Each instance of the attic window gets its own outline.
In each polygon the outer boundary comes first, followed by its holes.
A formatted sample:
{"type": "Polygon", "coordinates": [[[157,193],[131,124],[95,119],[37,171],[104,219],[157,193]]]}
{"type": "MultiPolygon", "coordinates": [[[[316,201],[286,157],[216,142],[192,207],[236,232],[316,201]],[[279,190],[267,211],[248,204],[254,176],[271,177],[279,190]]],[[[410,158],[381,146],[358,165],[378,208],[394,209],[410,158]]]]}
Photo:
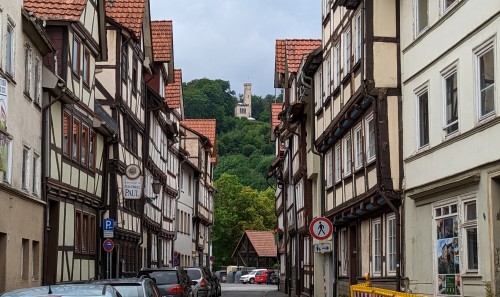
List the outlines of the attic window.
{"type": "Polygon", "coordinates": [[[114,4],[115,0],[109,0],[108,3],[109,8],[110,7],[114,7],[114,4]]]}

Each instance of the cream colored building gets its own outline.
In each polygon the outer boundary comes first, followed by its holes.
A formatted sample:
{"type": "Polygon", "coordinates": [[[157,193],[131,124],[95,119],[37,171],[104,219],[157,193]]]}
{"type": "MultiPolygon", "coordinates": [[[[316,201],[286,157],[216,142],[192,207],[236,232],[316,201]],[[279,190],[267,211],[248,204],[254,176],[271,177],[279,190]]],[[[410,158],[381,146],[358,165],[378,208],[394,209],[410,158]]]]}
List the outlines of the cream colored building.
{"type": "Polygon", "coordinates": [[[43,278],[42,272],[44,237],[44,215],[45,203],[43,199],[41,184],[42,145],[41,141],[42,131],[40,127],[42,120],[42,80],[46,78],[41,74],[48,70],[42,65],[42,58],[55,50],[41,26],[41,22],[21,8],[24,2],[17,0],[0,3],[0,165],[1,176],[0,189],[0,292],[17,288],[41,285],[43,278]]]}
{"type": "Polygon", "coordinates": [[[396,290],[400,288],[402,258],[401,247],[402,214],[401,121],[399,39],[399,0],[366,1],[362,0],[336,1],[322,0],[322,41],[323,57],[322,68],[314,74],[315,113],[315,147],[322,155],[323,183],[319,199],[320,215],[331,220],[335,230],[332,237],[333,251],[320,259],[315,256],[315,296],[340,296],[349,294],[349,286],[358,283],[365,273],[371,273],[373,286],[396,290]],[[326,284],[316,282],[325,276],[326,284]]]}
{"type": "Polygon", "coordinates": [[[497,144],[500,133],[500,106],[498,80],[500,69],[498,43],[500,2],[493,0],[461,0],[439,1],[416,0],[401,2],[401,46],[403,109],[403,151],[405,178],[405,275],[408,279],[411,291],[430,295],[485,296],[485,284],[492,283],[494,296],[500,295],[500,221],[500,151],[497,144]]]}
{"type": "Polygon", "coordinates": [[[250,119],[252,115],[251,110],[252,112],[251,97],[251,84],[249,83],[245,83],[244,86],[243,102],[239,102],[235,108],[235,116],[240,118],[244,117],[250,119]]]}

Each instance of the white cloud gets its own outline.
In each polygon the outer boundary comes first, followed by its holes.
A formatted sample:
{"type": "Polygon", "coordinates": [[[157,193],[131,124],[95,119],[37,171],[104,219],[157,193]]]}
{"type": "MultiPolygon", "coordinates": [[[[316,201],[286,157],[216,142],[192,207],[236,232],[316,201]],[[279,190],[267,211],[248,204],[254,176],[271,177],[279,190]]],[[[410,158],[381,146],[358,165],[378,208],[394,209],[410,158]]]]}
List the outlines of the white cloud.
{"type": "Polygon", "coordinates": [[[274,93],[273,81],[274,75],[275,40],[287,38],[321,38],[321,1],[307,0],[151,0],[151,12],[153,20],[173,20],[173,30],[175,67],[183,69],[183,81],[187,82],[193,79],[206,77],[210,79],[221,79],[230,81],[231,89],[238,94],[243,92],[243,84],[247,82],[252,83],[252,93],[263,96],[274,93]]]}

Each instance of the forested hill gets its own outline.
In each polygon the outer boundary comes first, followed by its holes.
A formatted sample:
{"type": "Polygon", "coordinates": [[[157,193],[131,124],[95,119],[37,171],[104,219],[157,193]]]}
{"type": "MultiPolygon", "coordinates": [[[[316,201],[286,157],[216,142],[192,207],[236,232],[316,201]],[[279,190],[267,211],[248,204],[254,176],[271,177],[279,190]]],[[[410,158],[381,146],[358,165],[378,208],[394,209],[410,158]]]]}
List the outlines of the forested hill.
{"type": "Polygon", "coordinates": [[[214,181],[218,179],[222,173],[226,173],[237,176],[241,184],[261,191],[268,188],[265,178],[268,167],[274,158],[274,143],[270,143],[271,129],[271,117],[270,106],[274,99],[274,95],[268,95],[263,98],[259,96],[252,96],[252,117],[256,120],[239,119],[234,116],[234,111],[239,99],[235,92],[230,89],[229,81],[204,79],[193,80],[183,84],[183,92],[185,117],[193,119],[202,118],[215,118],[217,122],[217,137],[218,161],[214,174],[214,181]]]}
{"type": "Polygon", "coordinates": [[[234,249],[245,230],[272,230],[276,223],[276,219],[274,207],[274,189],[267,183],[265,178],[269,166],[274,158],[274,143],[270,143],[271,129],[271,104],[275,98],[271,94],[264,97],[252,96],[252,116],[255,120],[241,119],[234,117],[234,111],[239,99],[235,92],[231,90],[229,82],[221,80],[212,80],[204,78],[191,81],[183,84],[184,109],[186,118],[215,118],[217,122],[217,133],[218,163],[214,171],[214,184],[217,190],[214,196],[214,223],[211,234],[213,253],[215,257],[214,269],[236,263],[231,257],[234,249]]]}

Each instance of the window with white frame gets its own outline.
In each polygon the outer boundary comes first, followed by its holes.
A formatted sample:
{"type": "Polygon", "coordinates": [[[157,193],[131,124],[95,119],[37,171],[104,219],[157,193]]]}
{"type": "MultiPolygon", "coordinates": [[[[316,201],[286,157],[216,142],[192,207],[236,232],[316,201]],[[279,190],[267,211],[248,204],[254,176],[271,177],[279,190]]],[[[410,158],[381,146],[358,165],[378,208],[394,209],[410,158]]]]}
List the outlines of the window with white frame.
{"type": "Polygon", "coordinates": [[[79,75],[80,75],[80,68],[81,48],[81,43],[79,39],[75,36],[74,35],[73,43],[72,62],[72,70],[74,74],[79,75]]]}
{"type": "Polygon", "coordinates": [[[339,141],[335,146],[335,154],[334,152],[335,158],[335,165],[334,163],[335,168],[335,172],[334,177],[335,175],[335,181],[338,182],[342,177],[342,164],[341,160],[343,159],[341,157],[342,153],[341,148],[341,144],[339,141]]]}
{"type": "Polygon", "coordinates": [[[299,210],[303,208],[304,206],[304,198],[303,183],[302,178],[295,186],[295,195],[297,206],[296,204],[296,209],[299,210]]]}
{"type": "Polygon", "coordinates": [[[478,240],[477,215],[476,200],[475,199],[471,200],[467,200],[463,202],[463,212],[464,210],[462,227],[464,231],[464,237],[465,262],[465,266],[466,272],[472,272],[477,273],[479,268],[478,257],[478,240]]]}
{"type": "Polygon", "coordinates": [[[10,22],[8,22],[6,33],[6,60],[5,71],[12,77],[14,76],[15,54],[15,38],[14,25],[10,22]]]}
{"type": "Polygon", "coordinates": [[[330,0],[323,0],[324,6],[324,12],[323,17],[326,17],[330,12],[330,0]]]}
{"type": "Polygon", "coordinates": [[[453,68],[452,70],[444,74],[443,79],[443,86],[444,96],[443,100],[444,106],[444,126],[443,128],[446,135],[448,135],[458,131],[459,124],[458,121],[458,97],[457,74],[457,69],[453,68]]]}
{"type": "Polygon", "coordinates": [[[345,176],[349,175],[352,171],[351,167],[352,163],[352,142],[351,135],[347,134],[343,140],[344,144],[343,146],[344,148],[344,170],[345,176]]]}
{"type": "Polygon", "coordinates": [[[367,163],[373,161],[375,158],[376,153],[375,146],[375,122],[374,118],[373,113],[369,115],[368,115],[365,120],[365,124],[366,146],[366,159],[367,163]]]}
{"type": "Polygon", "coordinates": [[[381,219],[374,219],[372,222],[372,271],[373,275],[381,275],[382,267],[382,240],[381,223],[381,219]]]}
{"type": "Polygon", "coordinates": [[[347,275],[348,265],[348,241],[347,243],[348,238],[347,233],[347,229],[345,228],[340,231],[340,253],[341,271],[340,269],[341,275],[347,275]]]}
{"type": "Polygon", "coordinates": [[[362,42],[362,26],[361,11],[355,15],[354,22],[355,33],[354,40],[355,43],[354,48],[354,63],[358,62],[361,58],[362,42]]]}
{"type": "Polygon", "coordinates": [[[22,189],[28,191],[29,187],[30,161],[30,149],[24,145],[23,149],[22,162],[22,189]]]}
{"type": "Polygon", "coordinates": [[[428,96],[428,89],[424,88],[416,94],[417,98],[417,115],[418,113],[417,120],[418,120],[417,127],[417,132],[418,148],[421,148],[429,144],[429,119],[428,96]]]}
{"type": "Polygon", "coordinates": [[[415,12],[415,35],[417,36],[427,28],[428,24],[428,1],[430,0],[415,0],[414,6],[415,12]]]}
{"type": "Polygon", "coordinates": [[[363,141],[361,125],[360,123],[354,130],[354,156],[355,160],[354,161],[355,169],[357,169],[361,168],[363,161],[363,147],[362,145],[363,141]]]}
{"type": "Polygon", "coordinates": [[[387,270],[389,274],[395,273],[396,271],[396,219],[394,214],[392,214],[387,216],[387,252],[386,250],[387,256],[387,270]]]}
{"type": "Polygon", "coordinates": [[[332,186],[333,182],[333,152],[331,148],[327,153],[326,157],[326,161],[327,163],[325,169],[326,167],[327,186],[332,186]]]}
{"type": "Polygon", "coordinates": [[[441,0],[441,3],[442,13],[444,13],[458,2],[460,0],[441,0]]]}
{"type": "Polygon", "coordinates": [[[4,155],[5,159],[5,161],[3,157],[1,161],[6,163],[1,165],[3,170],[4,170],[3,175],[3,180],[4,182],[9,184],[11,183],[12,167],[12,140],[5,137],[7,136],[3,135],[2,136],[2,141],[4,142],[4,146],[6,151],[4,155]]]}
{"type": "Polygon", "coordinates": [[[337,88],[339,86],[340,82],[340,45],[338,42],[333,48],[333,84],[334,88],[337,88]]]}
{"type": "Polygon", "coordinates": [[[462,253],[460,250],[459,229],[458,201],[455,201],[445,204],[438,205],[434,207],[435,228],[435,264],[437,271],[436,287],[438,295],[444,294],[449,295],[461,295],[460,257],[462,253]]]}
{"type": "Polygon", "coordinates": [[[479,119],[481,120],[494,114],[495,108],[495,76],[494,72],[495,64],[495,57],[493,42],[491,42],[476,53],[476,63],[478,98],[478,105],[479,119]]]}
{"type": "Polygon", "coordinates": [[[24,93],[29,97],[31,97],[31,81],[32,61],[32,50],[30,45],[26,43],[24,50],[25,50],[24,55],[24,93]]]}
{"type": "Polygon", "coordinates": [[[40,183],[41,179],[40,172],[40,157],[37,153],[33,153],[33,173],[32,178],[33,176],[32,185],[32,189],[33,195],[38,196],[40,195],[40,183]]]}
{"type": "Polygon", "coordinates": [[[42,88],[41,86],[42,80],[41,76],[42,70],[42,65],[41,60],[37,55],[34,59],[33,65],[34,77],[34,94],[33,99],[35,103],[40,104],[41,100],[42,92],[41,93],[42,88]]]}
{"type": "Polygon", "coordinates": [[[315,95],[316,107],[316,111],[320,110],[322,108],[323,102],[323,80],[322,69],[320,68],[315,74],[315,84],[315,95]]]}
{"type": "Polygon", "coordinates": [[[325,60],[323,65],[324,65],[324,76],[325,96],[325,100],[329,95],[330,97],[331,91],[330,85],[331,81],[331,62],[330,55],[328,55],[325,60]]]}
{"type": "Polygon", "coordinates": [[[343,46],[344,44],[343,53],[344,53],[343,60],[344,63],[343,68],[343,74],[346,75],[351,71],[351,31],[349,27],[343,34],[343,46]]]}

